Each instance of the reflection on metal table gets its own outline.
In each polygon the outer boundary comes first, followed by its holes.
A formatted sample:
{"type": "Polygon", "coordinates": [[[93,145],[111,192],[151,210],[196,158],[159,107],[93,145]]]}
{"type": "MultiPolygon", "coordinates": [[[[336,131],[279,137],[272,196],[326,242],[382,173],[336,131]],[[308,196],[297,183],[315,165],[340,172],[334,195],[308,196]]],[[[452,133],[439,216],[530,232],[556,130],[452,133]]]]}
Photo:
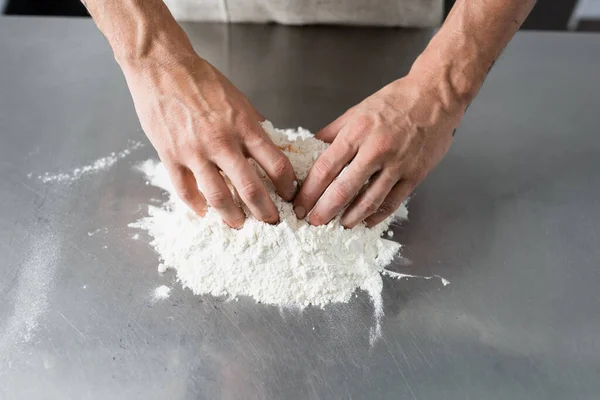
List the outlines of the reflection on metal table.
{"type": "MultiPolygon", "coordinates": [[[[65,171],[128,147],[131,140],[147,143],[137,121],[126,85],[105,41],[90,20],[6,18],[0,19],[0,326],[0,399],[249,399],[364,399],[592,399],[600,393],[600,136],[600,41],[598,36],[550,33],[519,33],[499,61],[464,119],[448,156],[417,190],[409,206],[410,220],[395,229],[394,239],[404,244],[403,255],[411,262],[391,266],[392,270],[419,275],[439,274],[452,282],[448,287],[432,280],[384,280],[383,337],[370,348],[368,337],[373,321],[372,303],[362,292],[349,303],[297,312],[256,304],[248,299],[230,302],[181,290],[172,274],[160,275],[156,270],[158,260],[145,235],[133,241],[134,231],[126,225],[144,215],[149,199],[161,196],[157,189],[146,185],[132,165],[155,155],[149,144],[107,169],[72,182],[40,182],[37,175],[65,171]],[[169,298],[153,302],[152,289],[164,284],[174,288],[169,298]]],[[[198,52],[222,70],[277,127],[306,126],[314,131],[391,80],[402,76],[432,35],[430,31],[407,30],[189,24],[185,26],[198,52]]]]}

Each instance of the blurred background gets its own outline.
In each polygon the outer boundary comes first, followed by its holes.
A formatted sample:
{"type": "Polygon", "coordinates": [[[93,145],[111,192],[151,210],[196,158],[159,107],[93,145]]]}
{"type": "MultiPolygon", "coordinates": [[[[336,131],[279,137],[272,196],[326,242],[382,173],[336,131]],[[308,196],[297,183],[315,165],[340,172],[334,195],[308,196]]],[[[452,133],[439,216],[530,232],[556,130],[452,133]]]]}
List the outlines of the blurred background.
{"type": "MultiPolygon", "coordinates": [[[[546,0],[539,1],[534,10],[524,25],[522,29],[544,30],[600,31],[600,0],[546,0]]],[[[79,0],[0,0],[0,8],[5,15],[41,15],[64,16],[87,16],[87,12],[79,0]]],[[[446,0],[446,12],[451,8],[454,1],[446,0]]]]}

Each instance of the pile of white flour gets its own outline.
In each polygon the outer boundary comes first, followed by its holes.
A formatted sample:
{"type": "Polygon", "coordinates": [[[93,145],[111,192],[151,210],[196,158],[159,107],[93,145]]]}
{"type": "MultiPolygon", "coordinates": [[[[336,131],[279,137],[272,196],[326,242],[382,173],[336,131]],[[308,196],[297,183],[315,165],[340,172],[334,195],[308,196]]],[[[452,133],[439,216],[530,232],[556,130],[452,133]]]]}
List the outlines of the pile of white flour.
{"type": "MultiPolygon", "coordinates": [[[[162,207],[149,206],[149,216],[131,225],[147,230],[154,239],[151,243],[163,260],[159,270],[174,269],[180,282],[195,293],[230,297],[249,296],[259,302],[281,306],[303,308],[309,305],[321,307],[333,302],[347,302],[358,288],[367,291],[373,300],[378,322],[382,314],[381,296],[383,268],[393,260],[400,248],[400,244],[381,238],[394,217],[370,229],[361,224],[353,229],[344,229],[339,216],[327,225],[315,227],[295,217],[292,204],[285,202],[276,194],[273,186],[262,170],[258,169],[280,214],[280,224],[271,225],[258,221],[245,209],[248,218],[240,231],[228,227],[214,209],[210,209],[205,217],[199,218],[179,200],[162,164],[149,160],[139,167],[151,184],[167,191],[170,195],[169,201],[162,207]]],[[[275,130],[270,122],[264,122],[263,127],[291,161],[299,180],[304,180],[317,157],[327,148],[328,144],[314,138],[310,132],[301,128],[294,130],[275,130]]],[[[396,214],[396,218],[407,218],[407,209],[403,206],[396,214]]],[[[380,334],[378,323],[374,335],[380,334]]]]}

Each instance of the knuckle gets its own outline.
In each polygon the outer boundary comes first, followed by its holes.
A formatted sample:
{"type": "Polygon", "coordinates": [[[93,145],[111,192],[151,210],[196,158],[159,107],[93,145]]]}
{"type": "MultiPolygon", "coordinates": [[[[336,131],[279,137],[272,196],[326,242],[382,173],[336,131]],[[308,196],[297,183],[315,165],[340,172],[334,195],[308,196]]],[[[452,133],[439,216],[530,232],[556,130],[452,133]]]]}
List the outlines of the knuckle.
{"type": "Polygon", "coordinates": [[[220,209],[226,208],[229,199],[228,198],[228,194],[223,192],[224,191],[215,191],[205,195],[206,200],[213,208],[220,209]]]}
{"type": "Polygon", "coordinates": [[[354,120],[352,127],[353,132],[360,134],[370,130],[374,122],[374,118],[368,114],[359,114],[354,120]]]}
{"type": "Polygon", "coordinates": [[[261,199],[263,192],[261,185],[258,183],[253,181],[245,184],[244,183],[240,192],[241,196],[246,199],[250,202],[255,202],[261,199]]]}
{"type": "Polygon", "coordinates": [[[264,139],[263,130],[258,124],[258,117],[247,113],[244,113],[237,118],[236,124],[241,137],[245,139],[249,139],[258,140],[264,139]]]}
{"type": "Polygon", "coordinates": [[[376,212],[380,207],[380,203],[374,200],[368,196],[364,196],[360,204],[361,211],[365,214],[370,215],[376,212]]]}
{"type": "Polygon", "coordinates": [[[274,161],[272,166],[273,168],[273,172],[276,178],[280,178],[284,177],[289,174],[289,173],[293,168],[288,158],[284,154],[280,154],[274,161]]]}
{"type": "Polygon", "coordinates": [[[384,162],[382,166],[383,171],[382,174],[382,178],[393,186],[402,178],[404,170],[402,163],[395,160],[391,160],[387,162],[384,162]]]}
{"type": "Polygon", "coordinates": [[[335,197],[335,202],[342,202],[345,200],[350,198],[353,194],[350,186],[345,180],[337,179],[332,186],[332,190],[335,197]]]}
{"type": "Polygon", "coordinates": [[[404,199],[399,198],[396,198],[392,199],[387,199],[378,207],[377,212],[381,212],[386,214],[388,215],[392,213],[400,206],[401,202],[404,199]]]}
{"type": "Polygon", "coordinates": [[[243,139],[246,148],[262,148],[267,145],[268,145],[267,139],[265,139],[262,135],[252,134],[247,134],[243,139]]]}
{"type": "Polygon", "coordinates": [[[238,124],[240,135],[245,142],[250,145],[254,146],[258,146],[262,145],[266,142],[267,138],[266,136],[260,127],[257,128],[256,123],[251,123],[249,120],[243,119],[238,124]]]}
{"type": "Polygon", "coordinates": [[[207,147],[211,149],[213,152],[221,154],[230,152],[233,146],[233,139],[225,135],[219,135],[209,139],[209,143],[207,147]]]}
{"type": "Polygon", "coordinates": [[[324,179],[328,178],[331,174],[331,172],[332,164],[326,159],[322,157],[316,160],[313,166],[313,169],[319,179],[324,179]]]}
{"type": "Polygon", "coordinates": [[[179,198],[183,201],[187,203],[189,203],[195,200],[196,195],[193,189],[186,187],[180,187],[177,191],[179,198]]]}
{"type": "Polygon", "coordinates": [[[382,157],[387,159],[394,155],[396,151],[394,138],[390,135],[380,135],[377,139],[374,146],[374,152],[378,160],[382,157]]]}

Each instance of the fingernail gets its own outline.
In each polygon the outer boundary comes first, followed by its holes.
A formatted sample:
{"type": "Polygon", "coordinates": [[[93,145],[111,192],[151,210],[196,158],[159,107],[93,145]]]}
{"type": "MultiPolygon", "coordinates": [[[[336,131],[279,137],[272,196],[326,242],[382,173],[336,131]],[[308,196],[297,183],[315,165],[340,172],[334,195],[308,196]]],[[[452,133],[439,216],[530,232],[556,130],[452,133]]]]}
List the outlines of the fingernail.
{"type": "Polygon", "coordinates": [[[295,208],[294,206],[294,211],[297,217],[297,218],[302,219],[306,216],[306,211],[304,207],[300,206],[296,206],[295,208]]]}

